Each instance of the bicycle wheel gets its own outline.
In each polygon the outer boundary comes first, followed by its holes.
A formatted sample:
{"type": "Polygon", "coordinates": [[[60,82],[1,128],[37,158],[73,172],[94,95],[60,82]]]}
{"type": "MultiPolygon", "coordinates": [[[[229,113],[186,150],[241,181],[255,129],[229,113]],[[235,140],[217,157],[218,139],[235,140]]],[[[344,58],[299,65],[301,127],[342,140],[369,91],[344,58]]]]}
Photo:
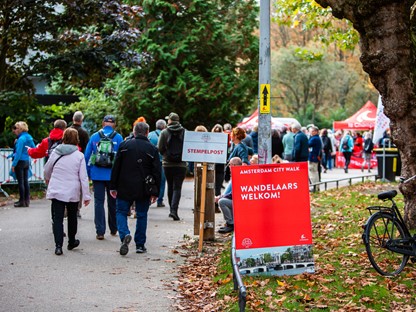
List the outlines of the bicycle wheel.
{"type": "Polygon", "coordinates": [[[365,244],[368,257],[375,270],[382,275],[387,276],[391,276],[399,274],[404,268],[410,256],[400,254],[389,250],[384,246],[388,240],[393,240],[406,237],[403,227],[390,213],[378,212],[371,217],[365,229],[365,244]]]}

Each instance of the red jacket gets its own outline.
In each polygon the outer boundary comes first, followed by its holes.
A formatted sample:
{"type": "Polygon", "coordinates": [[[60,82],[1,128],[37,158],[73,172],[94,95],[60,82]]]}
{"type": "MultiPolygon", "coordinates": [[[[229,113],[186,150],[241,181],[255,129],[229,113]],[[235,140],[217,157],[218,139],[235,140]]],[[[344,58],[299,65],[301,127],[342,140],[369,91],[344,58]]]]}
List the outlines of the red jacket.
{"type": "Polygon", "coordinates": [[[30,157],[36,159],[46,157],[48,153],[49,142],[49,138],[54,141],[59,140],[61,140],[63,136],[63,130],[58,128],[55,128],[50,131],[49,137],[43,139],[40,144],[37,145],[37,147],[28,149],[28,153],[30,157]]]}

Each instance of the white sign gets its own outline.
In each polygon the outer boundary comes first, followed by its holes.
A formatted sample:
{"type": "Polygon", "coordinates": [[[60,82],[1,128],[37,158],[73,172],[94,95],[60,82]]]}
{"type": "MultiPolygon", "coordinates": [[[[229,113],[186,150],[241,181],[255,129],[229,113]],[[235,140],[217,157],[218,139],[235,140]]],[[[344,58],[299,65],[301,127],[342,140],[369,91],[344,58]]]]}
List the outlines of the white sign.
{"type": "Polygon", "coordinates": [[[185,161],[197,162],[218,163],[226,163],[227,157],[227,145],[228,135],[224,133],[207,132],[203,132],[185,131],[183,150],[182,160],[185,161]]]}

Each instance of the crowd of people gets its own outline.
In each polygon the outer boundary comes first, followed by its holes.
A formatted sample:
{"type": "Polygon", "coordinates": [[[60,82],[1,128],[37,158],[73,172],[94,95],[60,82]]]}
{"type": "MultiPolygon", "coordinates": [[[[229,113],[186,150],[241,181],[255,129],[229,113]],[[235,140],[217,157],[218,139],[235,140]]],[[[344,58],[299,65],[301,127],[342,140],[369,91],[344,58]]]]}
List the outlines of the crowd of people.
{"type": "MultiPolygon", "coordinates": [[[[116,118],[112,115],[104,116],[101,129],[90,136],[82,125],[84,117],[81,111],[76,111],[73,116],[72,124],[69,128],[64,120],[56,120],[48,137],[44,139],[36,146],[26,123],[22,121],[15,123],[12,130],[17,137],[13,153],[11,174],[15,175],[19,188],[19,199],[13,206],[18,207],[30,207],[30,192],[28,180],[30,175],[30,158],[45,158],[44,175],[48,185],[46,198],[51,200],[51,212],[56,255],[63,255],[64,228],[63,223],[66,216],[68,224],[68,251],[78,247],[80,242],[76,237],[81,205],[88,205],[92,197],[89,186],[91,180],[94,200],[94,221],[97,240],[104,240],[108,229],[111,236],[119,235],[121,244],[119,253],[125,256],[128,252],[130,243],[133,239],[128,226],[127,218],[132,212],[136,220],[134,239],[137,254],[146,252],[146,233],[148,213],[151,204],[156,203],[157,207],[165,207],[164,198],[166,188],[169,208],[169,217],[176,221],[180,220],[179,211],[182,187],[186,174],[194,172],[191,165],[181,159],[185,128],[181,125],[179,115],[173,112],[163,119],[158,119],[152,132],[144,117],[140,117],[134,122],[132,133],[124,139],[116,129],[116,118]]],[[[310,183],[319,182],[321,174],[333,169],[336,152],[341,152],[345,160],[344,170],[347,174],[352,154],[362,159],[362,171],[366,167],[370,173],[373,145],[371,132],[364,133],[345,131],[338,131],[334,133],[329,129],[320,129],[314,124],[302,127],[297,121],[282,129],[271,129],[271,149],[274,162],[308,162],[310,183]]],[[[194,131],[225,133],[228,137],[228,155],[226,164],[215,164],[215,203],[217,212],[222,212],[227,224],[219,229],[219,233],[228,233],[234,230],[232,207],[232,200],[230,166],[258,164],[258,128],[233,127],[229,124],[215,124],[210,130],[203,125],[197,126],[194,131]],[[223,185],[224,181],[229,183],[225,189],[223,185]],[[226,191],[221,194],[223,187],[226,191]]]]}

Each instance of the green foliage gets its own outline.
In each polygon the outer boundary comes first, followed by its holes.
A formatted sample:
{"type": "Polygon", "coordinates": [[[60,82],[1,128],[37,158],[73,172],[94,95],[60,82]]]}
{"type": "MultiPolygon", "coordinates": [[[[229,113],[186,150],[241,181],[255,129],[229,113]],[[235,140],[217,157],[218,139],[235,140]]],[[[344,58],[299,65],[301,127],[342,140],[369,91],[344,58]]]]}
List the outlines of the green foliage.
{"type": "Polygon", "coordinates": [[[236,122],[250,110],[257,98],[258,62],[258,40],[253,33],[257,26],[258,7],[255,0],[238,2],[227,0],[216,1],[188,0],[177,3],[146,0],[148,1],[134,1],[143,9],[143,17],[139,22],[139,28],[144,29],[137,43],[137,49],[142,52],[142,62],[140,67],[131,71],[125,71],[116,79],[124,82],[123,86],[118,82],[114,91],[119,94],[121,114],[131,121],[143,115],[151,123],[175,110],[181,117],[181,121],[189,130],[199,124],[204,124],[209,127],[215,123],[236,122]]]}
{"type": "Polygon", "coordinates": [[[316,49],[293,46],[287,49],[281,48],[278,53],[272,54],[272,81],[275,86],[274,92],[283,98],[288,115],[293,116],[300,121],[302,125],[313,123],[321,127],[332,128],[333,120],[343,120],[350,112],[346,110],[347,106],[352,107],[351,113],[362,106],[368,99],[371,91],[366,81],[362,79],[353,68],[343,61],[334,61],[326,51],[316,49]],[[337,117],[345,117],[340,119],[337,117]]]}
{"type": "Polygon", "coordinates": [[[53,120],[60,118],[63,118],[64,112],[63,107],[59,105],[43,106],[39,105],[35,98],[25,93],[11,91],[7,92],[0,92],[0,120],[4,122],[4,123],[0,125],[0,132],[4,132],[0,138],[0,146],[5,147],[13,147],[15,138],[10,129],[17,121],[25,121],[29,127],[29,132],[37,142],[48,136],[50,130],[53,126],[53,120]]]}
{"type": "Polygon", "coordinates": [[[0,7],[0,90],[22,90],[27,91],[32,89],[32,84],[27,78],[32,75],[40,74],[49,79],[62,74],[64,85],[69,84],[80,86],[98,87],[107,77],[111,77],[118,72],[118,65],[129,66],[138,65],[138,56],[130,47],[137,39],[139,33],[135,25],[139,17],[139,8],[120,4],[118,0],[76,0],[64,2],[57,0],[34,0],[28,1],[11,0],[3,1],[0,7]]]}
{"type": "Polygon", "coordinates": [[[303,31],[314,31],[315,35],[315,39],[326,45],[334,43],[342,50],[354,50],[358,42],[359,38],[358,34],[353,28],[351,24],[348,20],[337,20],[332,16],[330,8],[325,9],[323,8],[313,0],[276,0],[272,3],[275,9],[273,13],[273,21],[280,25],[301,29],[303,31]]]}

